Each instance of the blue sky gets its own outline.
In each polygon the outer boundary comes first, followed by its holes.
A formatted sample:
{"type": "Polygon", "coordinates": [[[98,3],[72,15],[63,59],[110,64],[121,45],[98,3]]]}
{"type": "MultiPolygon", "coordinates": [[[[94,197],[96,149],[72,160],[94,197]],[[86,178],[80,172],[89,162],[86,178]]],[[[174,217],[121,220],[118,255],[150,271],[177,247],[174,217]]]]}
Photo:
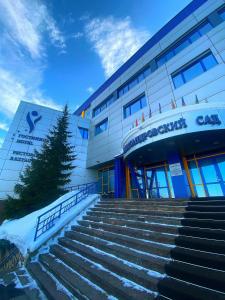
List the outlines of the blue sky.
{"type": "Polygon", "coordinates": [[[74,0],[0,0],[0,146],[20,101],[23,100],[59,109],[67,102],[72,113],[83,102],[115,71],[169,20],[188,4],[191,0],[74,0]]]}

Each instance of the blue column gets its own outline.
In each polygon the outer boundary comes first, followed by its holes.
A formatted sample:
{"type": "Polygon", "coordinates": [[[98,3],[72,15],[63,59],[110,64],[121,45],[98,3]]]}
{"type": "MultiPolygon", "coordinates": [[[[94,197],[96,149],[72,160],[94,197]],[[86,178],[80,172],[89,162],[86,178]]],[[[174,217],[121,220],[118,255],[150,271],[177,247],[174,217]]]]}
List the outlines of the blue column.
{"type": "Polygon", "coordinates": [[[190,192],[187,185],[187,180],[185,172],[181,158],[178,152],[172,152],[174,153],[169,153],[168,158],[168,162],[171,173],[171,177],[174,191],[175,197],[176,198],[186,198],[190,197],[190,192]]]}
{"type": "Polygon", "coordinates": [[[125,171],[125,165],[123,159],[123,157],[119,156],[115,158],[114,163],[114,182],[115,198],[121,198],[125,197],[126,186],[125,171]]]}

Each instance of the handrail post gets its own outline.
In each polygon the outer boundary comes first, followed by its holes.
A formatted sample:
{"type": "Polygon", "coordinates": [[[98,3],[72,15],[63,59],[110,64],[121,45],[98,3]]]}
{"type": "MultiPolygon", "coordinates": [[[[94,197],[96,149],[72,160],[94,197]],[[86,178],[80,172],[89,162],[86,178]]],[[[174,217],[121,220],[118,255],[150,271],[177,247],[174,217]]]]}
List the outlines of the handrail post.
{"type": "Polygon", "coordinates": [[[60,219],[62,208],[62,203],[60,203],[59,216],[60,219]]]}
{"type": "Polygon", "coordinates": [[[36,241],[37,237],[38,229],[40,220],[40,216],[38,216],[36,228],[35,233],[34,241],[36,241]]]}

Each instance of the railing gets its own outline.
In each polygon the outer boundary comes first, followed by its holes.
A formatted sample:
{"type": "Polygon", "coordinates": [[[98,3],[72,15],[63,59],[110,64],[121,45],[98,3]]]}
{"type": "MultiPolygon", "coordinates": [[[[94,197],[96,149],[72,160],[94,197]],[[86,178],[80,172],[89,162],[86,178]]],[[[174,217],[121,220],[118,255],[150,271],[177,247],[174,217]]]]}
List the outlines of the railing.
{"type": "Polygon", "coordinates": [[[77,190],[77,193],[65,200],[61,202],[61,203],[50,209],[38,217],[34,240],[35,241],[43,234],[46,232],[55,225],[56,221],[57,220],[61,218],[61,216],[70,210],[76,205],[89,195],[92,194],[97,193],[97,184],[98,183],[94,182],[93,183],[89,183],[77,186],[75,186],[71,187],[71,191],[73,190],[77,190]]]}
{"type": "MultiPolygon", "coordinates": [[[[87,183],[85,184],[81,184],[67,187],[66,190],[69,191],[80,190],[87,187],[92,185],[94,183],[87,183]]],[[[95,184],[97,184],[96,182],[95,184]]]]}

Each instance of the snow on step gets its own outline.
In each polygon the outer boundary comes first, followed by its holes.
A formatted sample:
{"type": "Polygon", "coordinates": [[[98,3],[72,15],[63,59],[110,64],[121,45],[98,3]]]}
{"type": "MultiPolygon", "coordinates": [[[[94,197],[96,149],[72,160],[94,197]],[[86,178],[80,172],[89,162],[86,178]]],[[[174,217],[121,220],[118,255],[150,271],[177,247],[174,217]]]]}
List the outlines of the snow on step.
{"type": "MultiPolygon", "coordinates": [[[[76,252],[69,250],[71,249],[66,249],[60,246],[56,246],[58,247],[58,251],[54,251],[54,255],[62,254],[64,253],[64,257],[70,260],[74,257],[80,257],[79,268],[82,270],[87,270],[84,272],[90,272],[90,275],[93,281],[99,285],[98,282],[101,282],[101,287],[105,290],[110,290],[113,295],[117,297],[118,293],[124,299],[134,299],[134,300],[143,298],[146,299],[154,299],[156,293],[151,290],[144,287],[113,272],[108,269],[100,264],[93,261],[76,252]],[[133,287],[131,291],[126,285],[127,281],[133,287]],[[93,269],[97,269],[97,272],[91,271],[93,269]],[[93,276],[95,277],[93,280],[93,276]]],[[[65,261],[66,265],[69,261],[65,261]]]]}

